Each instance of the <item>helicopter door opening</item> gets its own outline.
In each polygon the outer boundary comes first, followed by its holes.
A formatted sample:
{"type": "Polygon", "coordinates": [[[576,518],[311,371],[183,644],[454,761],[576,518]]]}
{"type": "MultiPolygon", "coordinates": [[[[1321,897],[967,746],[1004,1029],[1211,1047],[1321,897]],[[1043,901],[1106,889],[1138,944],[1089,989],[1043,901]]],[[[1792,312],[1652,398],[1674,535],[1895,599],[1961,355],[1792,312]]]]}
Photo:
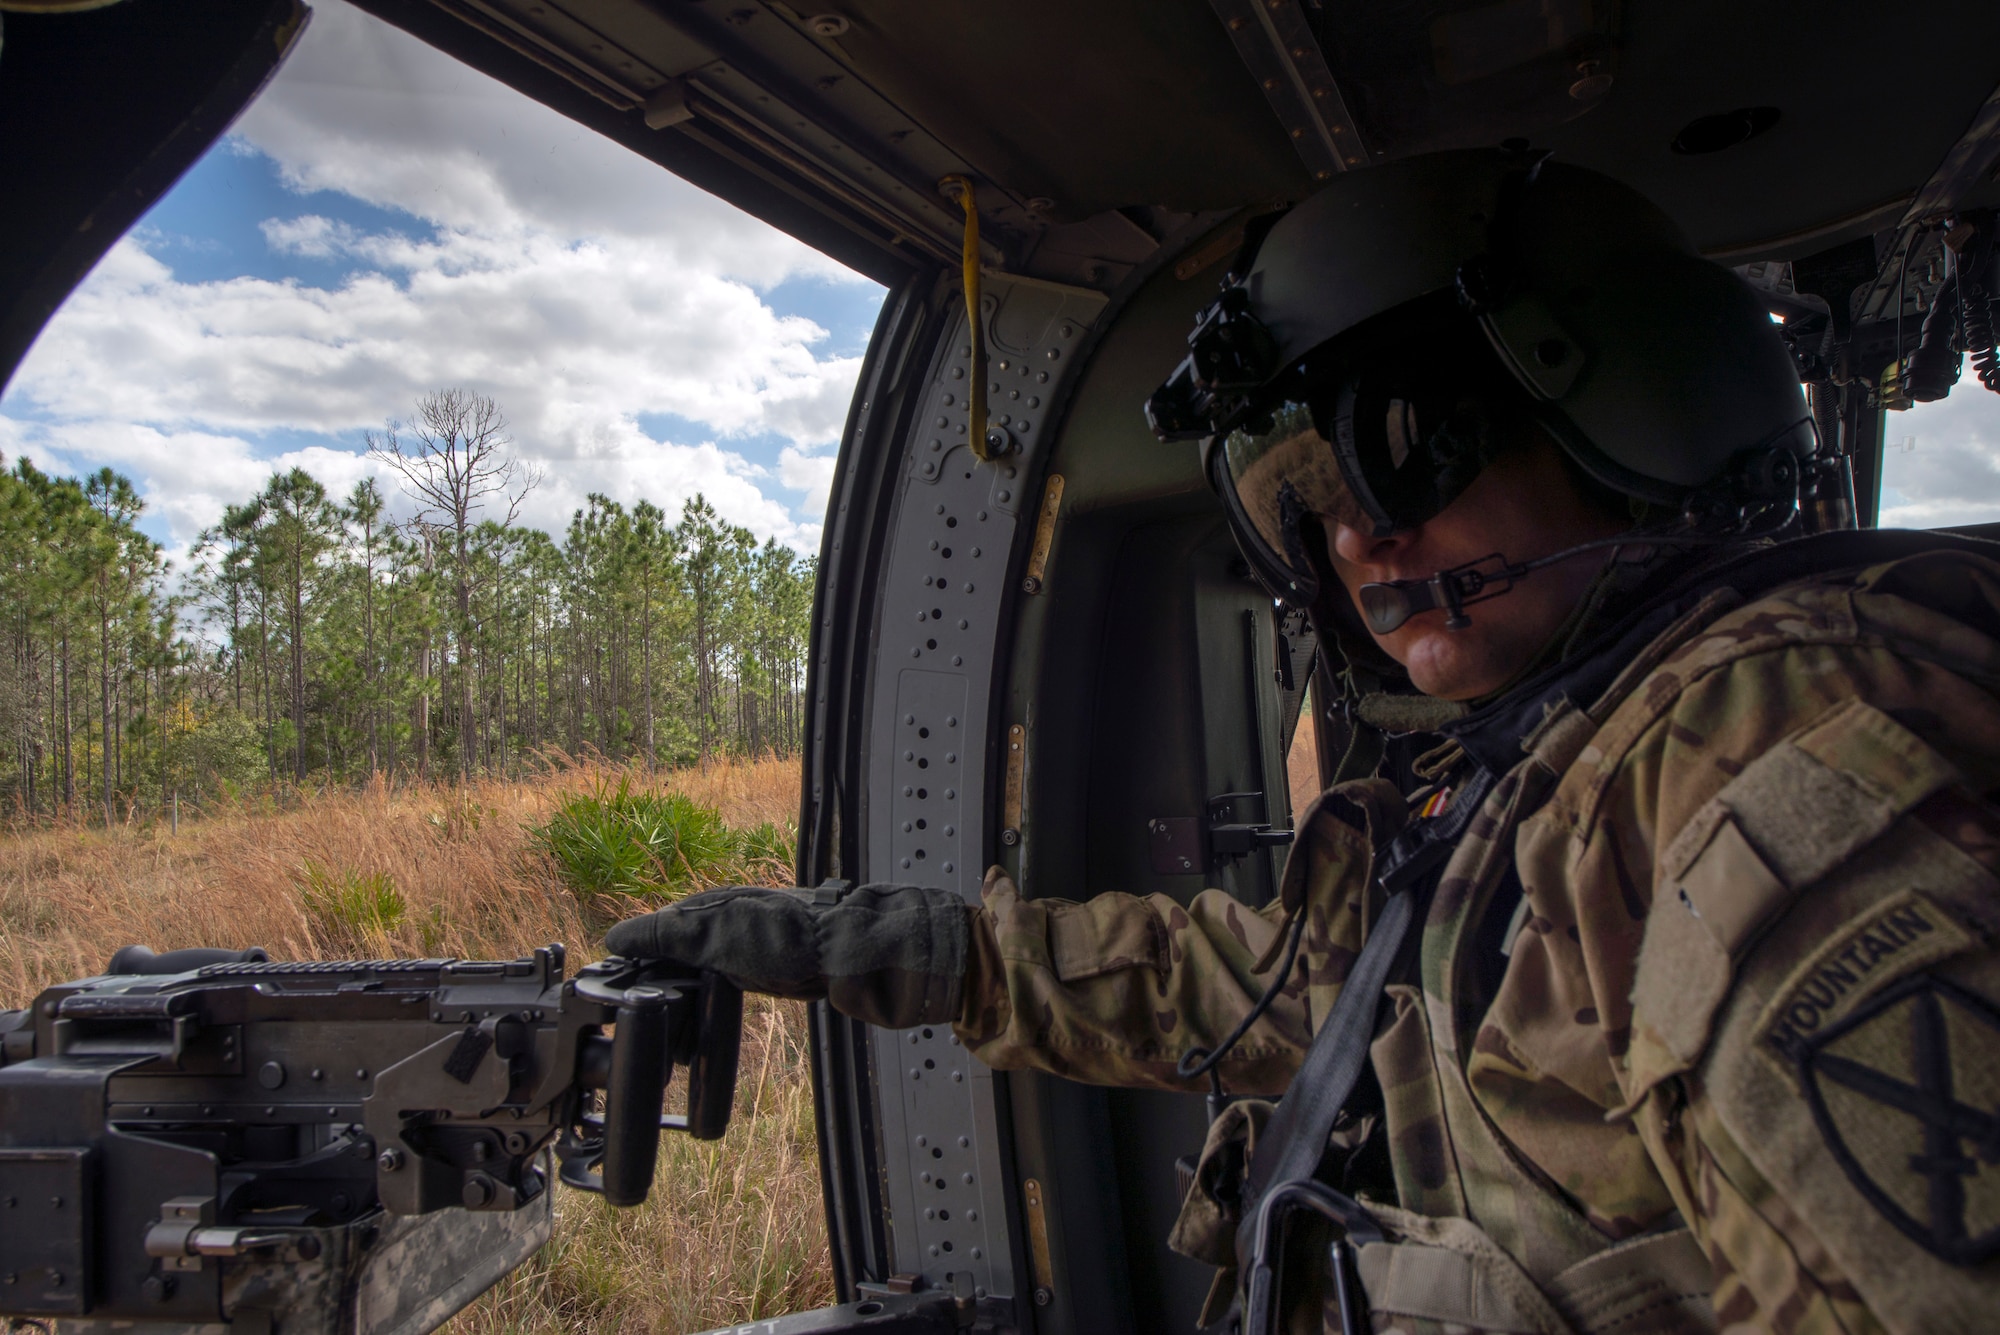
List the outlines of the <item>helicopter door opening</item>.
{"type": "MultiPolygon", "coordinates": [[[[1018,599],[1006,689],[998,707],[1024,746],[1017,844],[1000,851],[1025,896],[1084,900],[1107,893],[1162,894],[1182,904],[1216,886],[1254,910],[1273,899],[1289,849],[1293,809],[1317,793],[1317,765],[1307,761],[1297,793],[1288,772],[1314,659],[1309,632],[1252,580],[1200,470],[1196,447],[1155,441],[1136,408],[1181,346],[1190,316],[1210,286],[1161,273],[1137,293],[1093,354],[1037,487],[1060,475],[1060,505],[1035,593],[1018,599]]],[[[1110,1089],[1035,1073],[1006,1074],[1017,1177],[1038,1187],[1030,1226],[1048,1240],[1049,1273],[1035,1276],[1036,1326],[1043,1332],[1180,1329],[1192,1324],[1210,1285],[1211,1270],[1164,1247],[1183,1195],[1175,1160],[1198,1151],[1207,1128],[1205,1081],[1181,1091],[1110,1089]]]]}

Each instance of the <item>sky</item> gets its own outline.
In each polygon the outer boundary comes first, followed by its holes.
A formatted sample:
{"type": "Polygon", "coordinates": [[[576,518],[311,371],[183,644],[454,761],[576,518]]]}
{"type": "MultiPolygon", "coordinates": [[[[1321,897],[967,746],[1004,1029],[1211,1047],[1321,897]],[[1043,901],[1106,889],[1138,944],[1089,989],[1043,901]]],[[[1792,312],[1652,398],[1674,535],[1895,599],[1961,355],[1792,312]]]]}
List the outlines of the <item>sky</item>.
{"type": "Polygon", "coordinates": [[[2000,395],[1984,390],[1968,363],[1959,382],[1945,399],[1885,415],[1885,447],[1881,523],[1885,526],[1924,528],[2000,521],[2000,395]]]}
{"type": "Polygon", "coordinates": [[[50,322],[0,400],[0,454],[64,474],[110,466],[133,478],[148,503],[143,527],[177,559],[228,504],[249,498],[274,471],[302,465],[338,496],[372,473],[402,511],[398,480],[366,455],[365,433],[411,417],[418,395],[453,386],[493,397],[511,424],[512,453],[542,472],[521,520],[558,534],[593,490],[628,505],[644,497],[674,515],[697,492],[753,533],[816,555],[836,440],[884,290],[787,236],[339,0],[315,0],[313,19],[287,63],[224,139],[113,248],[50,322]]]}
{"type": "MultiPolygon", "coordinates": [[[[510,421],[514,455],[542,473],[521,520],[558,534],[593,490],[628,505],[643,497],[671,513],[700,492],[729,520],[807,553],[816,552],[836,442],[883,289],[792,239],[338,0],[315,0],[313,20],[290,59],[236,126],[102,261],[45,330],[0,400],[0,455],[68,474],[110,466],[134,479],[148,503],[143,525],[180,567],[198,534],[277,471],[300,464],[340,496],[371,472],[404,514],[398,481],[366,454],[365,433],[411,415],[418,395],[453,386],[492,396],[510,421]]],[[[1967,376],[1947,400],[1889,416],[1882,522],[1916,527],[2000,520],[2000,400],[1967,376]]]]}

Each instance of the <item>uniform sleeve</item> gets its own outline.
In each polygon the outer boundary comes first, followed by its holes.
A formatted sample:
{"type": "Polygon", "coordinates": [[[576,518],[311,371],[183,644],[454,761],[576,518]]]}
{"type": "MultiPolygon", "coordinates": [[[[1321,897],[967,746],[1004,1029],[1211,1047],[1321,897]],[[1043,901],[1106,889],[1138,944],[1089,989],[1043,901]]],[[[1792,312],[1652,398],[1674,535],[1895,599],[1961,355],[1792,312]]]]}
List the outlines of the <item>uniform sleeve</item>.
{"type": "Polygon", "coordinates": [[[1302,840],[1286,869],[1285,894],[1259,911],[1216,889],[1204,890],[1185,906],[1165,895],[1102,894],[1080,902],[1048,898],[1026,899],[1000,868],[989,871],[974,936],[958,1033],[977,1058],[998,1069],[1039,1069],[1084,1082],[1124,1086],[1187,1089],[1174,1066],[1190,1047],[1214,1048],[1263,993],[1280,961],[1286,905],[1302,901],[1306,922],[1298,965],[1269,1011],[1252,1027],[1220,1070],[1226,1087],[1235,1094],[1281,1093],[1301,1061],[1317,1017],[1324,1014],[1358,954],[1363,937],[1371,843],[1367,834],[1318,805],[1301,818],[1302,840]]]}
{"type": "MultiPolygon", "coordinates": [[[[1779,1330],[1966,1330],[1986,1327],[2000,1306],[2000,957],[1991,945],[2000,931],[2000,819],[1952,761],[1881,708],[1849,698],[1753,759],[1671,835],[1660,850],[1632,988],[1632,1043],[1619,1068],[1625,1101],[1612,1117],[1628,1117],[1715,1266],[1720,1322],[1779,1330]]],[[[1966,718],[1961,737],[1993,722],[1966,718]]]]}

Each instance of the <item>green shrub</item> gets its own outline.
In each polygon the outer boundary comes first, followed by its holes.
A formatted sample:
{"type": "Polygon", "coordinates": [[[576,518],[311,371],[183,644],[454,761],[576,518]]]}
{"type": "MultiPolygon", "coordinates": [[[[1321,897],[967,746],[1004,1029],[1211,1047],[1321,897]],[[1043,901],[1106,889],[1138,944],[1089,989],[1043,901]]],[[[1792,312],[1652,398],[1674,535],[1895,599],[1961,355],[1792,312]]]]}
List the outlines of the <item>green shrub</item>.
{"type": "Polygon", "coordinates": [[[384,873],[334,872],[310,860],[302,866],[303,882],[301,889],[303,907],[317,934],[332,946],[367,949],[378,944],[401,925],[407,913],[407,903],[391,877],[384,873]]]}
{"type": "Polygon", "coordinates": [[[532,843],[552,860],[560,876],[581,899],[620,894],[672,898],[727,878],[739,865],[741,842],[726,829],[718,813],[679,794],[633,790],[629,778],[621,778],[615,788],[600,782],[593,791],[565,797],[547,822],[529,828],[532,843]]]}
{"type": "Polygon", "coordinates": [[[756,871],[775,871],[789,879],[796,861],[797,831],[790,821],[781,826],[771,822],[765,822],[741,835],[741,856],[747,870],[756,871]]]}

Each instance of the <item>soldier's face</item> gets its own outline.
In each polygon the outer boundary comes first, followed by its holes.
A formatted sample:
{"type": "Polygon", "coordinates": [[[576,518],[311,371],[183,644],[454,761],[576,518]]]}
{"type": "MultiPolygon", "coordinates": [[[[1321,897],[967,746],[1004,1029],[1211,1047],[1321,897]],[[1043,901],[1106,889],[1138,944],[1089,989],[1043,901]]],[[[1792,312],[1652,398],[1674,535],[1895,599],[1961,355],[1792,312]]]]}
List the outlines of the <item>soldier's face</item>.
{"type": "MultiPolygon", "coordinates": [[[[1530,560],[1621,531],[1629,524],[1594,504],[1573,481],[1553,443],[1544,439],[1502,455],[1444,510],[1417,528],[1380,538],[1335,522],[1328,531],[1332,564],[1350,595],[1363,583],[1426,578],[1439,571],[1502,552],[1510,561],[1530,560]]],[[[1575,608],[1608,558],[1608,553],[1590,553],[1531,574],[1503,596],[1469,609],[1470,627],[1447,630],[1444,610],[1437,609],[1415,616],[1392,633],[1373,637],[1387,653],[1405,666],[1418,689],[1439,699],[1472,700],[1499,690],[1533,660],[1575,608]]]]}

